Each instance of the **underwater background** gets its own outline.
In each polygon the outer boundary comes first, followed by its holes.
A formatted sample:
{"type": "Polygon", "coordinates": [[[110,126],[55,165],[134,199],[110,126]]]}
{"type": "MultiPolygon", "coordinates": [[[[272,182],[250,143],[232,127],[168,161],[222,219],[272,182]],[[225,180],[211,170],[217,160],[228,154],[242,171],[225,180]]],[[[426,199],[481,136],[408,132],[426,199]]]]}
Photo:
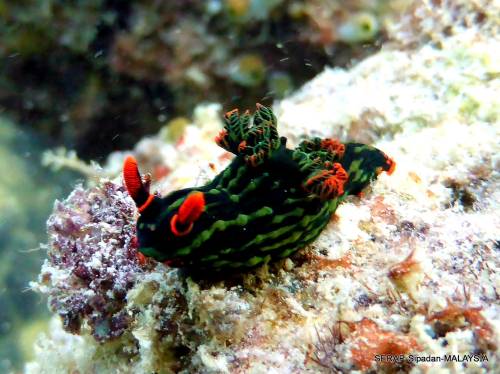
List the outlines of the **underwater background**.
{"type": "MultiPolygon", "coordinates": [[[[177,179],[171,184],[181,186],[187,177],[175,174],[163,161],[171,156],[162,144],[179,144],[192,122],[220,125],[213,118],[234,107],[251,108],[258,102],[271,105],[300,91],[302,86],[329,68],[352,69],[359,62],[382,51],[384,46],[396,44],[402,51],[426,44],[439,48],[440,38],[453,35],[453,24],[466,28],[476,24],[497,23],[493,6],[487,0],[478,5],[470,26],[460,24],[465,7],[461,2],[427,2],[404,0],[295,0],[121,1],[113,0],[63,1],[0,0],[0,372],[22,372],[25,363],[34,360],[33,344],[40,333],[49,331],[49,312],[46,298],[30,290],[30,282],[37,280],[42,263],[47,256],[47,221],[56,200],[64,200],[78,183],[92,187],[99,184],[99,177],[116,178],[121,152],[135,148],[140,160],[157,180],[171,174],[177,179]],[[420,22],[419,6],[439,9],[443,24],[420,22]],[[397,37],[389,31],[396,25],[402,25],[397,37]],[[218,103],[217,107],[198,107],[205,103],[218,103]],[[161,157],[152,155],[157,150],[161,157]]],[[[392,123],[390,130],[376,124],[391,119],[376,112],[365,111],[362,118],[349,128],[333,131],[336,135],[369,143],[392,136],[403,128],[423,128],[430,117],[415,115],[407,125],[392,123]]],[[[453,197],[450,204],[474,205],[474,192],[451,180],[448,187],[453,197]]],[[[479,112],[484,108],[475,99],[460,104],[460,113],[479,112]]],[[[291,124],[294,111],[285,105],[277,111],[291,124]]],[[[482,119],[496,124],[498,113],[488,112],[482,119]]],[[[304,115],[298,115],[305,133],[312,128],[304,115]]],[[[302,103],[300,94],[292,102],[302,103]]]]}

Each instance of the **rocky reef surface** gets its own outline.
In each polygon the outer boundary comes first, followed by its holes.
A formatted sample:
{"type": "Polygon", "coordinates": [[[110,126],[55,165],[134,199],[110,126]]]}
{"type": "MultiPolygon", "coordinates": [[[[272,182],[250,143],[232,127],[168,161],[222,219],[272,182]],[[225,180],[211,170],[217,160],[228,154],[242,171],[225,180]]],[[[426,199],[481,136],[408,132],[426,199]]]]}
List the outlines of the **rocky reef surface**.
{"type": "MultiPolygon", "coordinates": [[[[499,190],[500,44],[498,37],[500,8],[493,2],[423,1],[411,9],[402,23],[392,31],[391,45],[349,69],[327,69],[286,100],[274,104],[281,132],[296,144],[307,134],[373,143],[396,160],[398,167],[392,176],[382,175],[361,198],[352,198],[340,206],[328,227],[315,242],[294,257],[233,278],[220,280],[194,279],[176,269],[151,261],[141,265],[137,259],[134,239],[135,206],[124,190],[118,175],[123,153],[112,154],[104,171],[115,178],[86,187],[78,186],[66,200],[57,202],[48,223],[48,257],[33,288],[49,297],[49,305],[54,314],[50,334],[41,336],[34,347],[36,359],[26,365],[26,373],[108,372],[139,373],[274,373],[376,371],[429,372],[491,372],[500,365],[500,321],[499,190]],[[375,361],[375,355],[407,355],[405,360],[375,361]],[[408,360],[409,354],[421,358],[422,362],[408,360]],[[432,357],[441,357],[441,362],[428,362],[432,357]],[[462,359],[446,361],[445,355],[462,359]]],[[[133,152],[144,170],[151,171],[160,194],[209,180],[229,162],[229,156],[211,141],[221,127],[219,104],[199,106],[194,112],[192,123],[179,123],[139,142],[133,152]]]]}

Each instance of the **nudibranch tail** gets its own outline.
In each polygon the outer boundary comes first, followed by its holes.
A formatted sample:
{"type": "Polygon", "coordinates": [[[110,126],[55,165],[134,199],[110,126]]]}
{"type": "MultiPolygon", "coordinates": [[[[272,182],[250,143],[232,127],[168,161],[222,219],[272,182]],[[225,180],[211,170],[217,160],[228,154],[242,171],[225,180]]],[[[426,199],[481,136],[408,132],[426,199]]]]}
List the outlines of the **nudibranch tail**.
{"type": "Polygon", "coordinates": [[[386,171],[388,175],[391,175],[394,171],[396,167],[396,162],[391,158],[387,156],[386,157],[386,164],[388,165],[388,169],[386,171]]]}
{"type": "Polygon", "coordinates": [[[150,204],[154,200],[154,195],[150,194],[147,188],[142,181],[141,176],[139,172],[137,163],[136,159],[132,156],[128,156],[125,160],[123,166],[123,176],[125,185],[129,194],[132,198],[136,204],[140,213],[142,213],[150,204]]]}

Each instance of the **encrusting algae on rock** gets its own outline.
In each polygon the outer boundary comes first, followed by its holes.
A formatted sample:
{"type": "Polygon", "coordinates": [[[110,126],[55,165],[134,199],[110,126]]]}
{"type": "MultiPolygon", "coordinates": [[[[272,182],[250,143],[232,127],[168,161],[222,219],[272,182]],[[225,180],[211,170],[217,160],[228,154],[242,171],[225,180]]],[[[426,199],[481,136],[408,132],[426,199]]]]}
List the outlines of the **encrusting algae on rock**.
{"type": "Polygon", "coordinates": [[[65,330],[79,334],[84,323],[95,339],[101,341],[120,336],[129,324],[130,320],[125,310],[127,293],[135,284],[137,279],[146,269],[140,265],[137,259],[137,247],[135,241],[134,208],[128,201],[125,189],[109,181],[100,186],[86,191],[78,186],[65,201],[56,203],[54,213],[47,222],[50,239],[48,250],[48,255],[51,267],[46,273],[42,267],[41,280],[52,286],[47,290],[50,308],[61,316],[65,330]]]}
{"type": "MultiPolygon", "coordinates": [[[[42,336],[34,347],[35,360],[27,364],[27,373],[106,372],[141,373],[255,373],[371,372],[492,372],[500,363],[500,329],[498,233],[500,229],[498,155],[499,42],[490,30],[496,13],[488,9],[474,27],[453,29],[436,44],[414,35],[422,43],[381,51],[348,70],[327,69],[293,96],[273,106],[288,146],[298,146],[304,136],[339,139],[343,143],[367,138],[399,163],[391,177],[382,173],[361,198],[347,197],[316,241],[286,260],[246,272],[240,277],[209,281],[189,278],[182,270],[152,261],[139,264],[135,237],[136,206],[118,179],[87,190],[80,187],[65,201],[57,204],[49,228],[51,254],[33,288],[47,295],[65,324],[79,327],[79,336],[65,332],[58,316],[53,319],[51,335],[42,336]],[[401,353],[418,357],[450,357],[449,361],[405,361],[394,362],[370,360],[360,354],[368,345],[373,355],[401,353]],[[64,313],[73,302],[81,303],[67,323],[64,313]],[[71,223],[55,236],[54,222],[71,223]]],[[[187,126],[177,144],[165,144],[156,137],[141,140],[134,152],[142,171],[153,170],[163,162],[171,171],[153,186],[164,196],[184,186],[207,184],[232,161],[212,141],[221,125],[217,119],[217,105],[197,107],[193,124],[187,126]]],[[[108,168],[118,174],[125,155],[115,154],[108,168]]],[[[438,14],[445,14],[447,2],[440,2],[438,14]]],[[[447,17],[432,19],[440,29],[447,17]]]]}

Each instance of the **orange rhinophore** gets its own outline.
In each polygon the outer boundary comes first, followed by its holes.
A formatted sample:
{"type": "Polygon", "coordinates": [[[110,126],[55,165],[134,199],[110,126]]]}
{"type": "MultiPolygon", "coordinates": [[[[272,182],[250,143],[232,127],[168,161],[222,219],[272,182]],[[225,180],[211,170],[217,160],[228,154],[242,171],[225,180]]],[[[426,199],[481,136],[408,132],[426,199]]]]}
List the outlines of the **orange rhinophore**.
{"type": "Polygon", "coordinates": [[[179,223],[184,224],[196,221],[204,210],[205,206],[205,201],[203,193],[198,191],[190,194],[182,204],[179,209],[179,223]]]}
{"type": "Polygon", "coordinates": [[[192,192],[186,199],[182,204],[179,209],[178,213],[173,216],[170,222],[171,231],[176,236],[183,236],[189,234],[193,227],[194,223],[200,216],[203,212],[205,208],[205,200],[203,192],[192,192]]]}
{"type": "Polygon", "coordinates": [[[124,162],[123,169],[123,173],[125,185],[127,190],[129,194],[135,202],[137,206],[140,214],[151,204],[154,199],[154,195],[150,194],[147,187],[143,183],[139,172],[137,163],[136,159],[132,156],[128,156],[124,162]]]}
{"type": "Polygon", "coordinates": [[[141,177],[138,170],[137,162],[133,156],[129,156],[124,160],[123,170],[123,174],[126,188],[129,194],[135,201],[138,196],[143,188],[141,177]]]}

